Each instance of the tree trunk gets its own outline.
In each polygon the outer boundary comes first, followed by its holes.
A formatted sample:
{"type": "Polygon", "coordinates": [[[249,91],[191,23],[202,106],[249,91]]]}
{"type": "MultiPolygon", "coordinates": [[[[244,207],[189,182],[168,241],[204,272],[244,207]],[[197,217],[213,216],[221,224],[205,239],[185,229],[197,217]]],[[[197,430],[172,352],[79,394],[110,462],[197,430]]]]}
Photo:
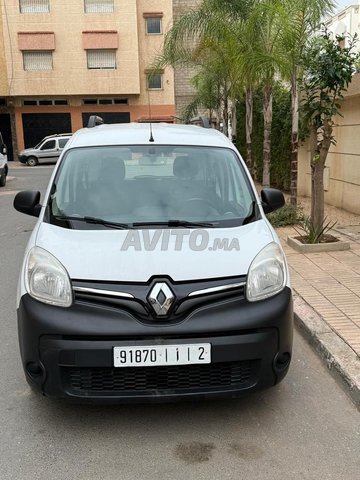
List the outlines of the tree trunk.
{"type": "Polygon", "coordinates": [[[223,132],[228,138],[228,124],[229,120],[228,103],[228,99],[227,95],[224,96],[223,113],[223,132]]]}
{"type": "Polygon", "coordinates": [[[265,86],[263,91],[264,97],[263,116],[264,114],[264,129],[263,152],[263,181],[262,183],[263,187],[270,187],[270,170],[271,148],[271,139],[272,117],[272,84],[268,82],[265,86]]]}
{"type": "Polygon", "coordinates": [[[232,102],[231,124],[232,139],[231,139],[234,143],[236,142],[237,134],[237,110],[236,99],[233,99],[232,102]]]}
{"type": "MultiPolygon", "coordinates": [[[[312,190],[311,207],[311,222],[315,230],[319,231],[323,227],[324,221],[324,183],[323,178],[326,159],[331,145],[332,131],[332,124],[331,119],[324,120],[324,125],[322,133],[322,139],[317,146],[317,147],[311,158],[311,172],[312,176],[311,181],[312,190]]],[[[317,132],[313,126],[311,132],[312,145],[316,144],[315,143],[314,137],[317,138],[317,132]]],[[[311,150],[313,151],[313,146],[311,150]]]]}
{"type": "Polygon", "coordinates": [[[317,230],[322,226],[324,218],[324,191],[323,174],[324,168],[320,161],[319,157],[317,156],[313,160],[311,166],[311,220],[313,227],[317,230]]]}
{"type": "Polygon", "coordinates": [[[256,166],[252,160],[252,140],[253,118],[253,93],[251,87],[247,87],[245,90],[246,119],[246,164],[255,181],[256,178],[256,166]]]}
{"type": "Polygon", "coordinates": [[[291,80],[291,97],[292,103],[291,107],[292,113],[292,124],[291,147],[290,191],[290,204],[296,207],[297,203],[297,189],[298,167],[298,140],[299,118],[299,93],[297,77],[297,68],[295,68],[291,80]]]}

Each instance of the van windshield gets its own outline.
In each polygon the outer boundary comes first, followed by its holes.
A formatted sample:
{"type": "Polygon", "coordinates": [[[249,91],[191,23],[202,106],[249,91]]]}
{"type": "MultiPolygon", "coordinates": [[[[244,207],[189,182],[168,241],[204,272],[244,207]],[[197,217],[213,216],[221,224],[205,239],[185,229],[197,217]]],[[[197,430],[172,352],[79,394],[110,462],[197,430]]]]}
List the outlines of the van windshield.
{"type": "Polygon", "coordinates": [[[136,146],[129,147],[118,146],[114,147],[98,147],[73,149],[68,151],[55,178],[49,204],[50,222],[68,228],[88,229],[91,222],[91,228],[111,228],[110,223],[140,228],[156,228],[168,224],[172,226],[189,224],[219,227],[240,225],[257,219],[254,196],[243,168],[235,153],[231,149],[210,147],[136,146]]]}

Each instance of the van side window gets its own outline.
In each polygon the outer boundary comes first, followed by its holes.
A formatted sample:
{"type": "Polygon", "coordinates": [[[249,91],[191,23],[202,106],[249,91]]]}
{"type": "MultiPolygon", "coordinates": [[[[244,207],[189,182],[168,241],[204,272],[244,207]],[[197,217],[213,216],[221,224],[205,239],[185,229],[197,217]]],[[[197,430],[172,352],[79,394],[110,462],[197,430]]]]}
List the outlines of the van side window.
{"type": "Polygon", "coordinates": [[[56,147],[56,141],[54,140],[48,140],[50,141],[46,141],[41,147],[40,150],[46,150],[55,149],[56,147]]]}
{"type": "Polygon", "coordinates": [[[69,139],[65,138],[64,139],[60,139],[58,140],[59,144],[59,148],[62,149],[64,148],[69,139]]]}

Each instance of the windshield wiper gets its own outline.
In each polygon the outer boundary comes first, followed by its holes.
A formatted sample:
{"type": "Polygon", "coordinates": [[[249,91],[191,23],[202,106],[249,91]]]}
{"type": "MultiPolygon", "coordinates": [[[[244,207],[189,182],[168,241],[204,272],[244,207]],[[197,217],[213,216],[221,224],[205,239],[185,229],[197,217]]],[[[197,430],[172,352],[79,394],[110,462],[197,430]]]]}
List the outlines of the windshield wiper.
{"type": "Polygon", "coordinates": [[[53,215],[53,216],[56,220],[75,221],[85,222],[85,223],[101,225],[111,228],[118,229],[129,229],[133,228],[129,224],[125,223],[121,223],[109,221],[100,218],[92,217],[84,216],[86,217],[67,216],[59,215],[60,216],[53,215]]]}
{"type": "Polygon", "coordinates": [[[184,220],[180,220],[177,219],[173,220],[164,221],[156,222],[137,222],[133,223],[133,227],[152,226],[165,226],[172,227],[176,228],[176,227],[199,228],[210,228],[215,226],[215,224],[214,223],[206,222],[193,222],[184,220]]]}

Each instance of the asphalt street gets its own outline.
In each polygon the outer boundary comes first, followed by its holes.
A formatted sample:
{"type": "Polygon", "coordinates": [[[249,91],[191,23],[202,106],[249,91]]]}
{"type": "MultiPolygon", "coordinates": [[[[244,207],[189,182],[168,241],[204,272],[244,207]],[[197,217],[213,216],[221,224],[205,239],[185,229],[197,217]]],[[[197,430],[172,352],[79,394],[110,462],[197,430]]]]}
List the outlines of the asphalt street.
{"type": "Polygon", "coordinates": [[[296,332],[293,361],[289,374],[278,387],[240,399],[190,403],[104,407],[76,406],[48,399],[33,393],[26,384],[21,367],[17,339],[16,314],[16,288],[18,274],[25,246],[36,219],[15,212],[12,203],[16,192],[23,189],[45,189],[52,167],[45,166],[12,169],[10,164],[10,175],[14,177],[0,192],[0,356],[0,480],[64,479],[91,480],[154,480],[171,479],[182,480],[223,479],[250,480],[309,479],[360,480],[360,415],[346,395],[336,383],[305,341],[296,332]]]}

